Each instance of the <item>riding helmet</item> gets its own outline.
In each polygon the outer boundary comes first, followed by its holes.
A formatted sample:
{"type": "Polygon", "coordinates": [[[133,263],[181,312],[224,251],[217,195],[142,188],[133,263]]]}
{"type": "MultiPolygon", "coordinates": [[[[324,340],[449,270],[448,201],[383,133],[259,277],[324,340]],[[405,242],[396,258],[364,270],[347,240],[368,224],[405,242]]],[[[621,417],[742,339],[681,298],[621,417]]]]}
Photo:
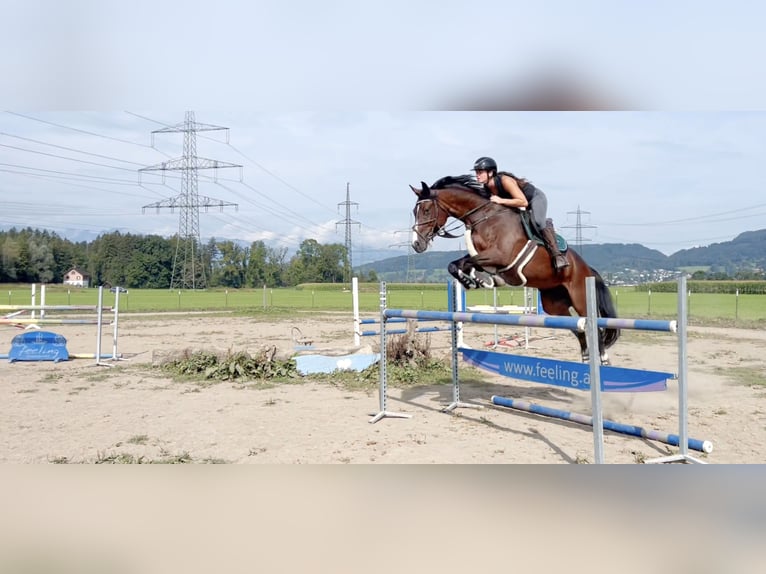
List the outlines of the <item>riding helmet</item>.
{"type": "Polygon", "coordinates": [[[490,171],[497,171],[497,164],[493,158],[487,157],[481,157],[476,160],[473,167],[473,171],[483,170],[490,171]]]}

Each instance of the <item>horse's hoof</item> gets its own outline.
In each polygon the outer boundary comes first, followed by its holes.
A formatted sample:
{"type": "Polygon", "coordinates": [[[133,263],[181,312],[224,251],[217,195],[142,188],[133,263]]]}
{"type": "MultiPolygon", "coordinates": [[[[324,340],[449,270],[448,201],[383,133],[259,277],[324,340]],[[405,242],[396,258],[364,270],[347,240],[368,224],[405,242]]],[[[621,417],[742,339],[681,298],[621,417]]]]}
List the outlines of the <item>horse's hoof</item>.
{"type": "Polygon", "coordinates": [[[477,282],[479,287],[490,289],[494,288],[496,286],[495,282],[493,278],[490,274],[483,272],[477,272],[473,278],[477,282]]]}

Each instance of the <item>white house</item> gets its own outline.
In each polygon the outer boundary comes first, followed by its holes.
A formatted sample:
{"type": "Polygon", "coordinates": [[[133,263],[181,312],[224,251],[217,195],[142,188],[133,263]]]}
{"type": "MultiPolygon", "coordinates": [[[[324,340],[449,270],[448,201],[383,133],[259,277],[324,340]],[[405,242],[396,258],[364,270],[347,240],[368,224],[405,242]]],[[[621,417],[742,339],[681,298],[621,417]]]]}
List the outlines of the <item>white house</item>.
{"type": "Polygon", "coordinates": [[[90,276],[77,268],[73,268],[65,274],[64,273],[63,284],[66,285],[81,287],[88,287],[89,285],[90,276]]]}

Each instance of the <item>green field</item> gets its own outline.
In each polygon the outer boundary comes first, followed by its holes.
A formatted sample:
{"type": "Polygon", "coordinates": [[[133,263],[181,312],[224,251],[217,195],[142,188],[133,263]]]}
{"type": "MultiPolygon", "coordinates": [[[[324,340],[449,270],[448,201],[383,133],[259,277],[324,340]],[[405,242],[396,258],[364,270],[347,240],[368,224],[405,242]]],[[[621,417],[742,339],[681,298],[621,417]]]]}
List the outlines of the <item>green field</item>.
{"type": "MultiPolygon", "coordinates": [[[[352,294],[346,286],[338,284],[302,285],[295,288],[239,289],[215,289],[202,291],[176,290],[131,290],[120,295],[120,312],[195,311],[233,310],[245,313],[262,313],[287,314],[294,310],[309,310],[352,313],[352,294]]],[[[690,323],[736,325],[751,327],[762,326],[766,321],[766,295],[750,294],[742,295],[691,293],[688,298],[690,323]]],[[[641,292],[632,287],[611,289],[619,316],[630,318],[650,318],[669,319],[676,315],[677,297],[675,293],[641,292]]],[[[389,283],[387,307],[432,310],[445,310],[447,306],[446,284],[397,284],[389,283]]],[[[98,288],[83,289],[55,285],[46,287],[46,305],[96,305],[98,300],[98,288]]],[[[28,305],[31,301],[31,289],[29,285],[0,285],[0,314],[9,313],[2,309],[1,305],[28,305]]],[[[368,316],[380,310],[379,284],[361,284],[360,289],[360,312],[368,316]]],[[[502,288],[497,290],[497,305],[523,305],[524,293],[522,288],[502,288]]],[[[494,295],[492,290],[472,290],[467,293],[467,305],[492,305],[494,295]]],[[[104,306],[113,306],[115,295],[104,289],[104,306]]]]}

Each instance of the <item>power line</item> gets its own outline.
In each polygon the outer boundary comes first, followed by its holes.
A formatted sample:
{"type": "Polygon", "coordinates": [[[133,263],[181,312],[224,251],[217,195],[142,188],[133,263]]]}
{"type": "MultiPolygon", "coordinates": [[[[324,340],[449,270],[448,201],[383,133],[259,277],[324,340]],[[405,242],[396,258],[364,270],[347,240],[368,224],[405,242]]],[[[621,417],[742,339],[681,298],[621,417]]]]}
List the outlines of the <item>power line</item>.
{"type": "MultiPolygon", "coordinates": [[[[272,197],[259,190],[242,179],[238,180],[230,180],[221,177],[216,183],[247,202],[278,217],[289,219],[289,214],[315,228],[321,230],[323,225],[307,218],[279,202],[275,201],[272,197]],[[228,187],[224,186],[220,181],[231,181],[243,185],[272,203],[274,207],[270,207],[260,204],[228,187]]],[[[225,144],[248,161],[272,177],[307,199],[320,206],[330,211],[329,207],[319,202],[311,196],[306,194],[247,155],[229,142],[227,137],[225,144]]],[[[167,123],[132,112],[126,110],[126,113],[147,121],[166,127],[171,127],[167,123]]],[[[293,221],[295,226],[311,234],[312,230],[293,221]]],[[[218,140],[204,135],[199,136],[217,143],[223,143],[218,140]]]]}
{"type": "Polygon", "coordinates": [[[141,165],[140,163],[95,153],[80,150],[66,146],[59,145],[21,136],[10,134],[6,132],[0,132],[0,135],[38,144],[83,154],[104,159],[136,165],[141,165]]]}
{"type": "MultiPolygon", "coordinates": [[[[759,204],[727,211],[720,211],[711,214],[686,218],[672,220],[645,222],[641,223],[629,222],[609,222],[608,225],[613,226],[632,226],[647,227],[665,225],[671,225],[681,223],[686,223],[696,221],[708,220],[717,221],[724,221],[733,220],[739,218],[719,219],[712,219],[725,215],[743,212],[766,207],[766,203],[759,204]]],[[[741,218],[751,217],[751,215],[746,215],[741,218]]]]}
{"type": "Polygon", "coordinates": [[[114,169],[126,171],[133,171],[132,169],[109,165],[101,163],[64,156],[20,147],[7,144],[0,144],[0,146],[30,153],[53,157],[70,161],[114,169]]]}
{"type": "Polygon", "coordinates": [[[232,145],[228,144],[233,150],[262,170],[288,187],[300,195],[318,205],[330,211],[332,211],[329,207],[319,202],[312,196],[304,193],[300,190],[279,176],[275,174],[254,160],[251,159],[238,149],[232,145]]]}
{"type": "MultiPolygon", "coordinates": [[[[329,211],[333,211],[330,207],[318,201],[310,195],[306,194],[296,187],[264,166],[247,155],[229,142],[227,137],[226,145],[249,162],[303,197],[311,201],[317,205],[329,211]]],[[[163,126],[170,127],[166,123],[129,111],[125,112],[131,115],[163,126]]],[[[220,143],[212,138],[205,138],[220,143]]],[[[202,137],[207,137],[203,135],[202,137]]]]}
{"type": "Polygon", "coordinates": [[[104,135],[74,127],[64,125],[19,113],[6,110],[6,113],[34,121],[77,132],[115,141],[152,149],[150,146],[131,141],[104,135]]]}

